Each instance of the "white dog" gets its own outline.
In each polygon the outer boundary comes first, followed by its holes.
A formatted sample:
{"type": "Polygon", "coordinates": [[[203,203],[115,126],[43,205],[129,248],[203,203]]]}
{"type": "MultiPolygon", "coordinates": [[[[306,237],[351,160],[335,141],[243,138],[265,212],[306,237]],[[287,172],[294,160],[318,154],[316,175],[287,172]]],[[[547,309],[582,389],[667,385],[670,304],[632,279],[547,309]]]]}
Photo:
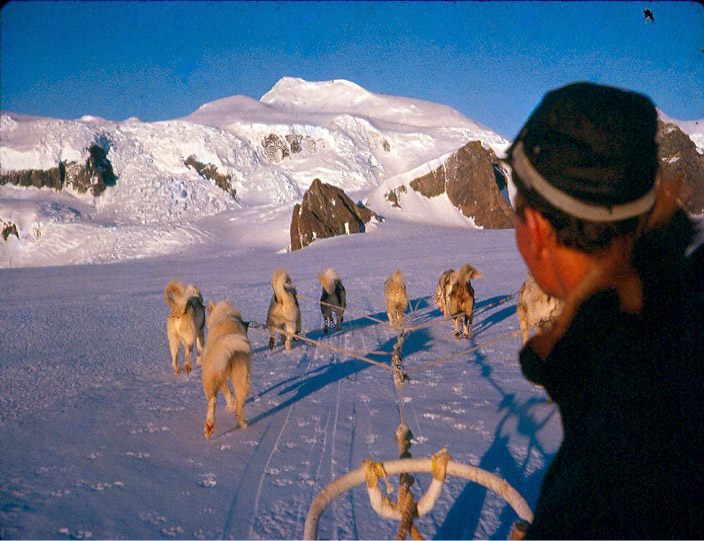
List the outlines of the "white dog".
{"type": "Polygon", "coordinates": [[[320,299],[320,305],[324,323],[324,333],[328,333],[328,322],[333,323],[333,310],[335,311],[336,317],[336,330],[341,330],[346,302],[346,291],[339,277],[333,268],[327,268],[324,272],[318,274],[318,279],[321,283],[322,287],[322,291],[320,299]]]}
{"type": "Polygon", "coordinates": [[[408,299],[407,292],[402,272],[397,270],[386,280],[384,289],[385,297],[385,301],[388,319],[389,323],[396,328],[402,327],[404,320],[404,314],[408,305],[408,299]]]}
{"type": "Polygon", "coordinates": [[[454,321],[454,334],[458,339],[460,335],[459,328],[459,324],[462,320],[462,327],[463,335],[468,339],[471,335],[471,327],[473,319],[473,313],[475,301],[474,290],[471,284],[471,279],[482,279],[481,273],[469,264],[465,264],[461,268],[459,272],[452,272],[448,280],[448,310],[454,321]]]}
{"type": "Polygon", "coordinates": [[[198,288],[190,283],[187,287],[181,281],[173,280],[166,286],[164,293],[164,300],[172,311],[167,318],[167,333],[173,369],[176,374],[181,372],[177,359],[180,344],[184,349],[184,369],[187,374],[192,370],[191,360],[193,345],[197,344],[197,356],[196,361],[199,366],[202,362],[201,356],[204,344],[204,336],[205,314],[202,296],[198,288]]]}
{"type": "Polygon", "coordinates": [[[522,334],[523,344],[527,342],[530,336],[529,328],[534,327],[536,333],[542,332],[542,326],[549,322],[559,313],[561,306],[559,299],[544,292],[537,283],[532,275],[529,272],[519,293],[519,297],[516,308],[522,334]]]}
{"type": "Polygon", "coordinates": [[[449,282],[450,276],[456,271],[453,269],[448,269],[441,274],[435,294],[435,301],[441,311],[444,315],[444,319],[449,319],[449,300],[448,296],[449,292],[449,282]]]}
{"type": "Polygon", "coordinates": [[[244,405],[250,390],[251,378],[252,350],[247,335],[248,324],[243,321],[239,311],[230,305],[229,301],[221,301],[215,304],[211,301],[208,306],[207,326],[208,330],[208,343],[205,349],[202,379],[203,389],[208,401],[207,413],[204,429],[205,438],[210,438],[214,431],[216,402],[218,389],[225,395],[228,409],[235,410],[238,425],[243,428],[248,426],[243,414],[244,405]],[[235,394],[234,398],[226,381],[230,378],[235,394]]]}
{"type": "Polygon", "coordinates": [[[286,270],[278,267],[274,272],[272,278],[272,287],[274,292],[269,306],[266,323],[270,330],[269,348],[273,349],[275,341],[276,330],[278,328],[287,351],[291,350],[291,340],[296,338],[292,335],[301,333],[301,314],[297,298],[297,293],[286,270]]]}

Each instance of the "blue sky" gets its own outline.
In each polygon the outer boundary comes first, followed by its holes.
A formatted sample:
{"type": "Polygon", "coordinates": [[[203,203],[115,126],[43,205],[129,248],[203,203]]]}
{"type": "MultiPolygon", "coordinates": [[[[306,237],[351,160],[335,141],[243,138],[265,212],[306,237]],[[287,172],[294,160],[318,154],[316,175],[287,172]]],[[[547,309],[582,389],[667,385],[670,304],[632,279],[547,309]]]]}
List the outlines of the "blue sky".
{"type": "Polygon", "coordinates": [[[690,2],[258,2],[57,2],[9,2],[0,11],[0,106],[1,110],[70,119],[90,113],[116,121],[135,116],[147,122],[182,117],[208,101],[238,94],[259,98],[284,75],[313,80],[348,79],[373,92],[418,98],[447,104],[511,139],[547,90],[580,79],[625,87],[647,93],[668,116],[685,120],[704,118],[704,5],[690,2]],[[652,10],[656,23],[644,22],[643,8],[652,10]]]}

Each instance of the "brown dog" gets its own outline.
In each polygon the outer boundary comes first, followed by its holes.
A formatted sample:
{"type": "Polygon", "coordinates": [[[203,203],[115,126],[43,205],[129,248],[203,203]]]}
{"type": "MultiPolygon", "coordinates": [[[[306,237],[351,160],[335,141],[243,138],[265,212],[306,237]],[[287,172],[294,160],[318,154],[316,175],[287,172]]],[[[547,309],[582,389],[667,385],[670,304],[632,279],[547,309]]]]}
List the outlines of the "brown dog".
{"type": "Polygon", "coordinates": [[[181,371],[178,364],[178,352],[181,344],[184,350],[184,369],[187,374],[192,370],[191,360],[192,352],[195,344],[197,348],[196,363],[201,366],[202,361],[201,357],[204,345],[204,335],[205,313],[202,296],[198,288],[190,283],[187,287],[181,281],[173,280],[166,286],[164,293],[164,300],[170,308],[170,313],[167,319],[167,334],[174,373],[179,374],[181,371]]]}
{"type": "Polygon", "coordinates": [[[235,410],[238,425],[243,428],[248,426],[243,414],[244,405],[250,389],[251,379],[252,349],[247,336],[248,323],[243,321],[239,312],[226,301],[221,301],[215,304],[211,301],[208,306],[207,324],[208,330],[208,343],[205,349],[202,379],[203,389],[208,401],[208,405],[204,431],[206,438],[210,438],[214,431],[216,402],[218,390],[225,395],[228,409],[235,410]],[[236,394],[234,398],[227,382],[229,378],[236,394]]]}
{"type": "Polygon", "coordinates": [[[469,338],[471,335],[471,328],[475,301],[474,294],[474,290],[471,284],[471,279],[482,279],[481,273],[469,264],[465,264],[461,268],[459,272],[450,273],[447,297],[449,302],[448,310],[454,321],[454,331],[455,337],[460,338],[459,325],[462,320],[462,328],[464,337],[469,338]]]}
{"type": "Polygon", "coordinates": [[[404,320],[404,314],[408,305],[408,298],[403,276],[401,270],[397,270],[386,280],[384,289],[385,295],[385,301],[388,319],[389,323],[397,329],[403,326],[404,320]]]}
{"type": "Polygon", "coordinates": [[[272,282],[273,293],[267,315],[267,325],[270,331],[269,348],[273,350],[277,330],[281,335],[286,351],[290,351],[292,347],[291,341],[298,339],[293,335],[301,333],[301,314],[297,298],[297,293],[286,270],[278,267],[273,273],[272,282]]]}
{"type": "Polygon", "coordinates": [[[456,271],[453,269],[448,269],[441,274],[435,294],[435,301],[438,307],[443,314],[445,319],[449,319],[449,308],[448,310],[449,302],[448,298],[449,286],[449,282],[450,276],[456,271]]]}

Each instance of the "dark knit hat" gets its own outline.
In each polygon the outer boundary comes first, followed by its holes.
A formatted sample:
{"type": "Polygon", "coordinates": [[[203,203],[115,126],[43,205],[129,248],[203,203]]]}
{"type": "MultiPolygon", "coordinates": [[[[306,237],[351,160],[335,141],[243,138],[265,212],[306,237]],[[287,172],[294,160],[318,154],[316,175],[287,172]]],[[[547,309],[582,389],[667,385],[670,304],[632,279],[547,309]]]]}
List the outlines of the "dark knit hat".
{"type": "Polygon", "coordinates": [[[654,185],[658,165],[656,136],[657,116],[655,106],[648,97],[634,92],[587,82],[579,82],[548,92],[529,118],[508,150],[506,162],[512,167],[514,180],[519,191],[534,190],[555,207],[575,217],[595,222],[618,221],[640,215],[652,208],[655,200],[654,185]]]}

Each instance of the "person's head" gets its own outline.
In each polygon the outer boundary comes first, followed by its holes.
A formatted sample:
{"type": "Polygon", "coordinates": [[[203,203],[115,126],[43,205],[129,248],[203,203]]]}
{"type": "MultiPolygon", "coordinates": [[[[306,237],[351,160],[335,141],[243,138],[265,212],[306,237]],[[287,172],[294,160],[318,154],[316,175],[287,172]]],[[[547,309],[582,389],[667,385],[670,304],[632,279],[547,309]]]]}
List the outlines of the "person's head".
{"type": "Polygon", "coordinates": [[[560,292],[551,287],[549,272],[556,270],[543,268],[547,261],[535,250],[549,250],[556,247],[575,258],[585,260],[596,255],[616,238],[634,233],[655,204],[655,181],[658,165],[656,136],[657,113],[652,100],[638,93],[591,83],[574,83],[549,92],[531,115],[508,150],[506,162],[511,166],[513,182],[518,192],[515,198],[517,244],[529,268],[543,288],[559,296],[560,292]]]}

